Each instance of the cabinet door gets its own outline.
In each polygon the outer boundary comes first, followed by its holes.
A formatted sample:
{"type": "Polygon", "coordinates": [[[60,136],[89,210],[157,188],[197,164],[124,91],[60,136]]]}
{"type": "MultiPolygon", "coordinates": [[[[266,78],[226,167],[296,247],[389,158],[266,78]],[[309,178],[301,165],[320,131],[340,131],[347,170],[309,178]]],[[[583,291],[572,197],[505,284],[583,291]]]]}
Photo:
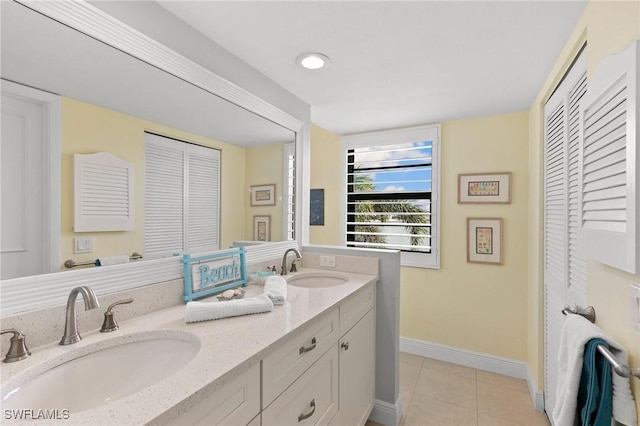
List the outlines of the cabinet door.
{"type": "Polygon", "coordinates": [[[353,328],[340,339],[340,379],[339,383],[340,389],[340,404],[337,423],[347,426],[364,425],[370,414],[374,404],[375,390],[375,310],[370,310],[353,328]]]}

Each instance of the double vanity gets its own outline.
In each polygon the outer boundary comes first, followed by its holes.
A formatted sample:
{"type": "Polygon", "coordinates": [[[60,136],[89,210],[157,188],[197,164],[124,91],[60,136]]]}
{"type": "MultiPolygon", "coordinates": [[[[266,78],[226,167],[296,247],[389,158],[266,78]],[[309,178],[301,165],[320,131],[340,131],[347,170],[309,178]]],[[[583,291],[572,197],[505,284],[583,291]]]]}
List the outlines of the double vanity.
{"type": "MultiPolygon", "coordinates": [[[[301,268],[300,272],[288,275],[288,297],[284,305],[275,305],[272,312],[194,323],[185,323],[185,307],[181,304],[122,321],[116,331],[101,334],[98,330],[83,333],[81,341],[63,347],[56,342],[31,349],[32,354],[23,361],[2,364],[2,396],[3,420],[16,424],[33,424],[33,416],[68,424],[140,425],[144,424],[207,425],[364,424],[374,405],[376,275],[301,268]]],[[[249,284],[245,298],[261,294],[263,286],[249,284]]]]}

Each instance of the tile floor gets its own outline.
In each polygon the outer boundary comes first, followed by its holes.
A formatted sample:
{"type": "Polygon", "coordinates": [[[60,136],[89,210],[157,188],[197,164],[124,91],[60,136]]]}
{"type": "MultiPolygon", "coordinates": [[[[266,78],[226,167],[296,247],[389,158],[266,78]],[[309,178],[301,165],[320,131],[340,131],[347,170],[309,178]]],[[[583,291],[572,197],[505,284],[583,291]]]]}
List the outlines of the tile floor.
{"type": "MultiPolygon", "coordinates": [[[[400,426],[549,426],[549,422],[545,414],[534,411],[526,381],[522,380],[405,353],[400,354],[400,390],[403,408],[403,414],[400,426]]],[[[373,422],[367,422],[366,426],[379,426],[373,422]]]]}

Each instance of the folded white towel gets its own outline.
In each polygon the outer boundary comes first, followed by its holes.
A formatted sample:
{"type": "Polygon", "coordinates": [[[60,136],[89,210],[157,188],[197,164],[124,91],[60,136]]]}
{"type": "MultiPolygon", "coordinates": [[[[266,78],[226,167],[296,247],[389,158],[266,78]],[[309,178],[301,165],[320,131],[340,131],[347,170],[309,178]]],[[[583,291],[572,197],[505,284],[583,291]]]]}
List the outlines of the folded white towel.
{"type": "Polygon", "coordinates": [[[130,257],[127,255],[118,255],[116,256],[110,256],[98,258],[97,262],[97,266],[107,266],[119,264],[128,263],[130,262],[130,257]]]}
{"type": "Polygon", "coordinates": [[[191,301],[186,304],[185,315],[185,321],[186,323],[220,319],[228,317],[267,312],[272,311],[273,307],[273,303],[265,294],[255,297],[225,301],[200,302],[196,301],[191,301]]]}
{"type": "Polygon", "coordinates": [[[287,282],[283,277],[279,276],[268,276],[265,282],[264,289],[264,293],[271,299],[274,304],[282,304],[286,301],[287,297],[287,282]]]}
{"type": "MultiPolygon", "coordinates": [[[[573,425],[576,415],[578,391],[582,369],[585,343],[594,338],[601,338],[609,344],[611,352],[620,363],[627,365],[627,354],[623,347],[610,337],[601,329],[580,315],[571,314],[566,316],[562,327],[558,357],[558,370],[556,400],[551,417],[551,421],[554,426],[573,425]]],[[[613,396],[613,416],[619,423],[629,426],[637,426],[634,400],[630,391],[629,379],[618,375],[612,370],[613,396]]]]}

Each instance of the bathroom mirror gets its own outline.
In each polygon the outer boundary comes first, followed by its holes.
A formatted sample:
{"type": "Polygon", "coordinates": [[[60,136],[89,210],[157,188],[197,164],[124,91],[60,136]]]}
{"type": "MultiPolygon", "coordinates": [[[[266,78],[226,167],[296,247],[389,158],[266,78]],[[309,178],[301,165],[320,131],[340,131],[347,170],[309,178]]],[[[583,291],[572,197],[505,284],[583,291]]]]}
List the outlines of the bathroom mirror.
{"type": "MultiPolygon", "coordinates": [[[[252,240],[254,217],[270,217],[270,242],[295,238],[295,231],[300,225],[287,220],[297,188],[290,184],[296,181],[301,171],[285,166],[287,153],[294,156],[301,150],[300,124],[294,120],[280,120],[278,113],[266,118],[264,111],[271,111],[251,97],[245,103],[227,100],[234,97],[233,93],[221,96],[207,84],[208,70],[203,75],[203,84],[194,83],[197,78],[186,78],[173,70],[168,70],[151,60],[144,62],[134,53],[119,46],[115,48],[16,2],[2,2],[1,20],[1,76],[3,80],[61,95],[61,198],[59,202],[61,213],[59,268],[69,258],[81,263],[99,257],[144,251],[143,215],[144,211],[144,169],[143,132],[148,132],[217,149],[221,151],[220,232],[220,249],[238,240],[252,240]],[[132,232],[73,233],[73,207],[72,154],[94,152],[98,149],[111,152],[133,162],[136,169],[136,230],[132,232]],[[274,204],[251,206],[251,186],[275,185],[274,204]],[[77,236],[93,238],[94,254],[74,254],[74,240],[77,236]],[[133,127],[135,136],[123,137],[120,128],[133,127]],[[105,251],[104,247],[110,247],[113,252],[105,251]]],[[[294,206],[288,217],[295,217],[298,206],[294,206]]],[[[56,272],[51,266],[47,272],[56,272]]]]}

